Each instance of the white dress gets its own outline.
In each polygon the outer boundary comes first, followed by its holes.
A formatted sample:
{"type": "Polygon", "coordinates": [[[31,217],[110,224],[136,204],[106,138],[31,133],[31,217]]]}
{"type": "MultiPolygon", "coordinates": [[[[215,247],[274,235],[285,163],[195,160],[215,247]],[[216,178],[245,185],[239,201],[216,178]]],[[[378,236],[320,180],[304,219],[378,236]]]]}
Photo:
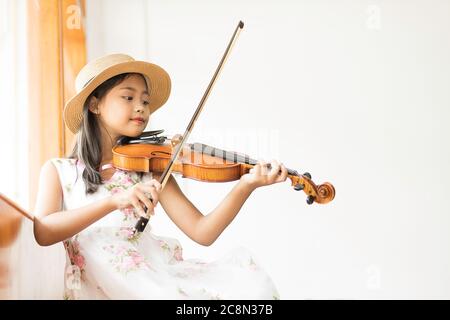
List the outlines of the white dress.
{"type": "MultiPolygon", "coordinates": [[[[64,241],[67,259],[65,274],[65,289],[64,298],[69,299],[279,299],[279,295],[273,282],[266,272],[258,265],[257,261],[248,250],[242,247],[235,248],[219,259],[209,263],[198,259],[184,259],[179,241],[173,238],[159,236],[154,234],[149,222],[144,232],[134,236],[132,230],[138,218],[133,209],[128,208],[111,212],[73,237],[64,241]]],[[[55,158],[51,160],[57,169],[63,191],[63,210],[69,210],[79,208],[124,190],[141,181],[137,173],[117,170],[112,177],[104,182],[94,194],[85,195],[85,186],[82,176],[84,165],[75,159],[55,158]]],[[[151,172],[142,176],[142,182],[152,178],[151,172]]]]}

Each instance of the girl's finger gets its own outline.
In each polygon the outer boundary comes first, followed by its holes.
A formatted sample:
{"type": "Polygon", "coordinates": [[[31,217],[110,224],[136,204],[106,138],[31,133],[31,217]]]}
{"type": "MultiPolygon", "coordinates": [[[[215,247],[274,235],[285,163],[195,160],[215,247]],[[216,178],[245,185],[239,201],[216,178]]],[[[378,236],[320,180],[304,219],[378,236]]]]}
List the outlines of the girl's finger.
{"type": "Polygon", "coordinates": [[[280,165],[277,160],[273,160],[269,163],[271,164],[271,169],[268,175],[269,181],[274,182],[277,180],[279,171],[280,171],[280,165]]]}
{"type": "Polygon", "coordinates": [[[254,172],[256,176],[262,175],[261,174],[261,165],[259,161],[258,162],[254,167],[254,172]]]}
{"type": "Polygon", "coordinates": [[[153,186],[156,190],[161,189],[162,186],[161,185],[158,180],[154,179],[150,179],[152,180],[148,181],[145,183],[143,184],[147,187],[151,187],[153,186]]]}
{"type": "Polygon", "coordinates": [[[136,194],[140,201],[148,208],[150,208],[150,207],[155,205],[153,203],[145,193],[140,190],[136,190],[136,194]]]}
{"type": "Polygon", "coordinates": [[[282,164],[280,166],[282,172],[281,173],[278,179],[279,183],[280,182],[286,181],[288,175],[288,171],[286,167],[282,164]]]}
{"type": "Polygon", "coordinates": [[[154,179],[153,179],[149,181],[149,184],[152,185],[159,191],[161,190],[162,186],[159,182],[158,180],[154,179]]]}
{"type": "Polygon", "coordinates": [[[156,207],[159,201],[159,194],[157,190],[153,187],[151,187],[148,193],[148,194],[153,200],[152,202],[154,207],[156,207]]]}
{"type": "Polygon", "coordinates": [[[267,162],[265,160],[261,159],[260,158],[259,163],[261,168],[260,173],[262,175],[267,175],[268,173],[267,162]]]}
{"type": "Polygon", "coordinates": [[[143,217],[147,217],[146,216],[145,212],[142,206],[139,201],[138,197],[133,195],[130,201],[133,206],[138,214],[143,217]]]}
{"type": "Polygon", "coordinates": [[[159,191],[153,186],[144,185],[142,188],[144,195],[147,194],[152,198],[152,202],[154,206],[156,206],[159,200],[159,191]]]}
{"type": "Polygon", "coordinates": [[[154,215],[154,206],[150,200],[143,194],[139,194],[137,195],[140,201],[145,204],[145,206],[147,209],[147,211],[143,210],[144,214],[142,215],[147,218],[151,215],[154,215]],[[143,202],[146,201],[148,202],[143,202]]]}

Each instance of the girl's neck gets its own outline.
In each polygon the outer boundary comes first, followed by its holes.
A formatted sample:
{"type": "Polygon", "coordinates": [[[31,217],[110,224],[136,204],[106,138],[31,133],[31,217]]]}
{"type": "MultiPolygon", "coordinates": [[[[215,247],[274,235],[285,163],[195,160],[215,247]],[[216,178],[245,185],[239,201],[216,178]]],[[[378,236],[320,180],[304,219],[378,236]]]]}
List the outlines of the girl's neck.
{"type": "Polygon", "coordinates": [[[118,135],[114,133],[110,133],[106,132],[106,131],[102,125],[101,132],[101,144],[102,158],[100,166],[107,163],[111,163],[112,161],[112,149],[119,136],[120,135],[118,135]]]}

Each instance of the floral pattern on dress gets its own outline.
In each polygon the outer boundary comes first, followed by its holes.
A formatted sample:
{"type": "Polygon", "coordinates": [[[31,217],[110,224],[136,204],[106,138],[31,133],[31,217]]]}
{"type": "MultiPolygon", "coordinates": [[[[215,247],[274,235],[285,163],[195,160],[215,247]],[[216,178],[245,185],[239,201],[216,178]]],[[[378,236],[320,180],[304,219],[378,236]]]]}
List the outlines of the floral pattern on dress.
{"type": "Polygon", "coordinates": [[[66,266],[65,273],[65,289],[63,295],[63,299],[68,300],[75,299],[74,290],[80,289],[82,284],[85,280],[84,278],[86,263],[84,256],[80,253],[80,245],[78,241],[78,234],[71,239],[67,240],[63,242],[69,262],[66,266]]]}
{"type": "Polygon", "coordinates": [[[163,249],[163,251],[167,251],[175,261],[182,261],[184,260],[182,254],[182,247],[178,244],[176,244],[172,249],[171,246],[165,241],[160,239],[158,242],[161,249],[163,249]]]}
{"type": "Polygon", "coordinates": [[[184,260],[182,254],[182,247],[178,245],[176,245],[174,250],[174,254],[173,257],[174,257],[176,261],[182,261],[184,260]]]}
{"type": "MultiPolygon", "coordinates": [[[[111,195],[115,194],[120,193],[129,188],[140,182],[136,174],[131,174],[125,171],[117,170],[110,179],[106,180],[104,184],[105,189],[109,191],[111,195]]],[[[124,208],[119,210],[124,214],[123,221],[134,221],[140,217],[138,213],[136,212],[135,208],[130,206],[131,207],[124,208]]]]}
{"type": "Polygon", "coordinates": [[[120,227],[120,229],[116,232],[116,236],[117,236],[122,239],[126,240],[132,243],[137,243],[141,235],[141,233],[135,232],[135,228],[133,227],[120,227]]]}
{"type": "Polygon", "coordinates": [[[158,241],[160,248],[161,248],[165,251],[170,251],[170,247],[167,242],[166,242],[163,240],[158,240],[158,241]]]}
{"type": "Polygon", "coordinates": [[[114,256],[108,261],[114,266],[115,270],[123,274],[142,269],[152,269],[150,265],[146,260],[144,256],[139,253],[136,249],[128,247],[124,245],[111,245],[103,246],[103,249],[114,256]]]}
{"type": "Polygon", "coordinates": [[[81,272],[83,272],[85,267],[85,260],[84,256],[80,253],[80,248],[79,243],[76,235],[73,239],[64,241],[64,245],[67,253],[70,260],[71,265],[76,266],[78,267],[81,272]]]}

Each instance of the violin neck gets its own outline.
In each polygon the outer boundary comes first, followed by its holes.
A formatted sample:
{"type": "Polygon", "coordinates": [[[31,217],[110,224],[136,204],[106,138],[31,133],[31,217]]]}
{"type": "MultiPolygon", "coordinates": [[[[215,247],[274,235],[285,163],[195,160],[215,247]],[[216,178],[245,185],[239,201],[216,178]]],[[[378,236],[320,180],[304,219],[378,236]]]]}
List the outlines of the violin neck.
{"type": "MultiPolygon", "coordinates": [[[[248,155],[242,154],[237,153],[232,151],[228,151],[217,148],[201,143],[192,143],[190,146],[191,150],[197,152],[215,157],[221,158],[224,160],[235,163],[241,163],[251,165],[256,165],[258,161],[249,157],[248,155]]],[[[298,175],[297,171],[292,169],[287,168],[289,175],[298,175]]],[[[267,167],[271,168],[270,162],[267,167]]]]}

